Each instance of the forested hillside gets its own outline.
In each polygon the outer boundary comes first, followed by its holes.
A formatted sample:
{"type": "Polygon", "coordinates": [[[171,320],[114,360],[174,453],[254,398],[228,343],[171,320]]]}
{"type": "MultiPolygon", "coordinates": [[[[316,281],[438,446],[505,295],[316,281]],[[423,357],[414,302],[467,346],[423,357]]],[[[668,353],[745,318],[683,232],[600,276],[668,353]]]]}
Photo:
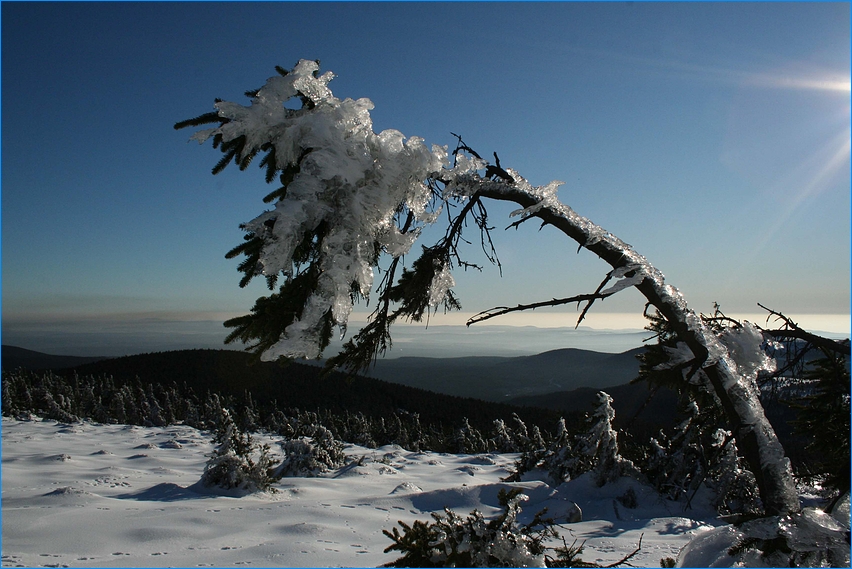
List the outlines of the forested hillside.
{"type": "Polygon", "coordinates": [[[371,417],[387,417],[396,412],[417,413],[424,424],[456,425],[465,416],[475,428],[487,430],[495,418],[509,419],[516,412],[526,423],[553,431],[560,416],[558,412],[488,402],[445,395],[365,377],[334,372],[322,377],[318,367],[296,362],[285,364],[257,361],[248,353],[225,350],[183,350],[130,356],[100,361],[60,371],[62,376],[111,376],[117,383],[139,379],[144,383],[154,382],[167,386],[172,384],[185,385],[200,396],[209,391],[242,399],[248,391],[257,405],[275,404],[279,408],[297,408],[307,410],[325,410],[332,413],[362,413],[371,417]]]}

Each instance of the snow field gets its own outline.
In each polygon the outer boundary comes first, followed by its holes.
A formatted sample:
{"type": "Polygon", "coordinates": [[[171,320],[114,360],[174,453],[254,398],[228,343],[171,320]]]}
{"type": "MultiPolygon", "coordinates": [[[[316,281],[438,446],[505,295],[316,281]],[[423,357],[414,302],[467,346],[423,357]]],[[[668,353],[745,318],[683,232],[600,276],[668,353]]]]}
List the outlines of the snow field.
{"type": "MultiPolygon", "coordinates": [[[[213,449],[212,434],[184,426],[156,428],[85,423],[63,424],[48,420],[20,421],[2,418],[2,567],[161,567],[302,566],[374,567],[398,558],[399,552],[382,553],[392,542],[381,533],[401,521],[430,520],[430,512],[442,513],[445,506],[464,516],[476,508],[489,517],[499,512],[498,489],[521,486],[530,499],[523,504],[522,523],[545,507],[561,526],[559,531],[568,544],[585,542],[584,561],[612,564],[634,550],[643,534],[641,551],[630,561],[635,566],[658,567],[662,557],[674,557],[694,535],[720,523],[711,509],[697,506],[686,514],[681,503],[664,502],[654,491],[626,478],[598,489],[587,475],[555,488],[527,475],[522,483],[502,483],[517,456],[512,454],[460,455],[411,452],[392,446],[373,449],[347,445],[345,452],[356,460],[338,470],[316,478],[285,478],[274,485],[278,492],[243,496],[218,494],[197,484],[213,449]],[[583,510],[583,522],[564,524],[574,502],[583,510]],[[639,505],[631,510],[618,500],[632,487],[639,505]]],[[[278,437],[256,436],[258,442],[268,442],[276,453],[278,437]]]]}

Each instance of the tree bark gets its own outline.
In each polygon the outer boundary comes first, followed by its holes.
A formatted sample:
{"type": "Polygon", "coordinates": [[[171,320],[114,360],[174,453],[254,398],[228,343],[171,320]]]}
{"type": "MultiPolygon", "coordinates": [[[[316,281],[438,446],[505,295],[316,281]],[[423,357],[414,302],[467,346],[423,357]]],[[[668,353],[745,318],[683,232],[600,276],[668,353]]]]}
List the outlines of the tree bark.
{"type": "Polygon", "coordinates": [[[529,210],[528,217],[536,217],[558,229],[616,269],[631,266],[641,267],[645,277],[635,286],[646,298],[672,325],[678,336],[692,351],[708,379],[713,391],[718,397],[731,425],[737,444],[755,477],[766,514],[771,515],[799,512],[800,506],[789,461],[785,456],[783,448],[765,415],[757,390],[745,385],[730,358],[722,357],[707,358],[726,349],[693,311],[687,307],[682,295],[673,286],[665,284],[662,274],[627,244],[554,199],[535,195],[512,184],[496,181],[483,180],[476,182],[476,195],[493,199],[513,202],[529,210]]]}

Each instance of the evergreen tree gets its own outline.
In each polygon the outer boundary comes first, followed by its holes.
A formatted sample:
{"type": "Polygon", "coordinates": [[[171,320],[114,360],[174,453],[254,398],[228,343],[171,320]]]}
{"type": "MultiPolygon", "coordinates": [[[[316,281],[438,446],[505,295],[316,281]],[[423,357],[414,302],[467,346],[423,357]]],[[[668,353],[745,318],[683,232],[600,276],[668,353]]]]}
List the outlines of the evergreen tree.
{"type": "Polygon", "coordinates": [[[119,424],[128,424],[127,414],[125,404],[124,394],[123,390],[117,390],[113,395],[108,406],[108,411],[111,417],[119,424]]]}
{"type": "Polygon", "coordinates": [[[452,443],[453,452],[460,454],[471,454],[488,451],[488,445],[479,431],[471,426],[467,417],[464,417],[462,424],[455,432],[452,443]]]}
{"type": "Polygon", "coordinates": [[[547,443],[544,438],[538,425],[533,425],[532,432],[531,436],[529,440],[529,444],[527,448],[535,450],[540,449],[546,448],[547,443]]]}
{"type": "Polygon", "coordinates": [[[529,431],[525,423],[514,411],[512,414],[512,419],[515,427],[512,430],[513,437],[518,451],[523,451],[533,445],[530,436],[529,431]]]}
{"type": "Polygon", "coordinates": [[[410,446],[409,450],[416,451],[429,447],[428,441],[421,425],[419,415],[415,413],[405,415],[409,418],[410,424],[409,430],[410,436],[410,446]]]}
{"type": "Polygon", "coordinates": [[[575,453],[573,467],[575,477],[579,471],[593,471],[597,486],[602,486],[608,482],[614,481],[621,476],[638,476],[638,471],[631,461],[622,457],[618,452],[617,433],[611,424],[615,416],[615,412],[611,405],[613,400],[607,393],[600,391],[598,395],[598,406],[593,414],[589,430],[584,434],[578,437],[578,444],[575,453]]]}
{"type": "Polygon", "coordinates": [[[267,445],[257,445],[249,434],[239,430],[227,409],[222,408],[214,439],[218,446],[207,462],[201,481],[206,486],[214,486],[226,489],[238,489],[250,491],[264,491],[269,489],[273,481],[272,472],[274,465],[267,445]]]}
{"type": "Polygon", "coordinates": [[[97,422],[105,424],[113,422],[108,410],[104,405],[101,397],[97,397],[95,401],[95,406],[90,415],[91,419],[97,422]]]}
{"type": "Polygon", "coordinates": [[[670,500],[677,500],[689,495],[702,481],[706,471],[706,464],[704,447],[701,441],[700,411],[697,404],[693,402],[688,407],[689,417],[676,426],[672,437],[667,437],[662,431],[657,439],[651,439],[651,451],[644,473],[661,494],[670,500]]]}
{"type": "Polygon", "coordinates": [[[515,440],[515,436],[502,419],[494,419],[492,435],[488,442],[489,449],[501,453],[511,453],[518,452],[519,448],[515,440]]]}
{"type": "Polygon", "coordinates": [[[536,425],[533,430],[533,439],[535,443],[530,445],[522,453],[515,465],[513,473],[504,480],[514,482],[521,481],[524,474],[537,470],[541,470],[546,473],[546,481],[553,486],[557,486],[572,479],[573,475],[578,475],[583,472],[578,468],[573,439],[567,429],[564,418],[560,418],[557,425],[557,433],[550,444],[546,444],[536,425]]]}
{"type": "Polygon", "coordinates": [[[796,404],[799,411],[796,421],[796,429],[810,438],[809,449],[813,451],[817,461],[812,466],[816,472],[826,476],[825,483],[839,495],[850,491],[850,374],[848,357],[824,352],[823,357],[814,361],[804,375],[804,379],[812,384],[812,392],[796,404]]]}
{"type": "Polygon", "coordinates": [[[202,428],[201,423],[201,416],[196,401],[192,398],[184,398],[182,403],[184,420],[185,424],[198,429],[202,428]]]}
{"type": "Polygon", "coordinates": [[[240,427],[243,431],[250,432],[254,432],[258,430],[259,426],[259,417],[250,391],[246,390],[244,393],[244,399],[245,403],[240,418],[240,427]]]}
{"type": "Polygon", "coordinates": [[[93,382],[81,380],[75,372],[73,379],[74,387],[74,402],[72,405],[72,410],[75,415],[82,417],[93,417],[96,408],[100,403],[99,397],[95,395],[93,382]]]}
{"type": "Polygon", "coordinates": [[[572,479],[576,470],[575,466],[574,443],[573,438],[569,433],[564,418],[560,418],[557,427],[557,433],[551,445],[542,460],[542,466],[548,473],[549,479],[552,484],[557,485],[572,479]]]}
{"type": "Polygon", "coordinates": [[[286,476],[315,476],[339,468],[345,464],[347,458],[343,450],[343,444],[335,438],[328,429],[320,425],[314,425],[313,435],[309,437],[303,437],[287,440],[281,443],[285,455],[284,459],[275,471],[274,476],[278,478],[286,476]]]}
{"type": "Polygon", "coordinates": [[[161,427],[168,424],[161,405],[154,391],[154,383],[150,383],[146,386],[145,393],[145,401],[147,404],[147,413],[146,422],[147,426],[156,426],[161,427]]]}
{"type": "MultiPolygon", "coordinates": [[[[2,384],[0,384],[0,398],[2,401],[2,412],[3,416],[9,416],[16,417],[21,411],[18,405],[17,399],[22,399],[21,394],[22,389],[18,385],[22,385],[25,390],[26,384],[22,381],[18,381],[20,375],[16,374],[6,374],[4,373],[2,377],[2,384]]],[[[24,406],[23,409],[29,408],[29,406],[24,406]]]]}
{"type": "Polygon", "coordinates": [[[754,476],[745,466],[737,451],[736,443],[730,432],[720,428],[714,434],[710,449],[711,457],[709,461],[707,474],[708,484],[715,492],[714,505],[721,515],[743,515],[747,517],[759,515],[763,509],[756,488],[754,476]]]}
{"type": "Polygon", "coordinates": [[[201,420],[204,429],[215,429],[219,422],[223,405],[218,393],[212,393],[208,391],[205,398],[201,420]]]}
{"type": "Polygon", "coordinates": [[[161,408],[161,416],[165,425],[170,425],[176,423],[176,415],[174,389],[172,388],[161,388],[161,395],[162,399],[161,408]]]}

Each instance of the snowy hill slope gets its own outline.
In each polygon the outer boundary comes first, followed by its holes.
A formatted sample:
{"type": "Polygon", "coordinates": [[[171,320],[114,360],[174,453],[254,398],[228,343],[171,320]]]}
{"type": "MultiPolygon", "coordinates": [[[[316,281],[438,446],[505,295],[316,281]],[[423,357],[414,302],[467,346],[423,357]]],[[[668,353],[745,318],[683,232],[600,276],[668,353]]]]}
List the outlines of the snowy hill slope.
{"type": "Polygon", "coordinates": [[[347,446],[346,453],[364,460],[317,478],[285,478],[274,485],[278,492],[237,497],[217,495],[196,485],[212,447],[209,434],[184,426],[151,428],[83,423],[69,425],[48,421],[18,421],[2,418],[3,465],[2,566],[84,567],[305,566],[368,567],[390,562],[399,555],[382,551],[392,542],[381,533],[402,521],[427,520],[446,506],[464,516],[475,508],[490,516],[498,511],[497,493],[500,488],[520,486],[529,497],[522,515],[530,517],[545,506],[556,519],[563,518],[574,501],[582,508],[584,522],[562,525],[559,531],[568,543],[585,541],[584,561],[614,563],[635,549],[642,535],[642,549],[630,562],[637,567],[659,567],[661,557],[673,557],[694,535],[719,524],[713,512],[694,501],[692,510],[684,513],[682,504],[665,502],[644,486],[627,479],[598,488],[585,476],[556,488],[534,480],[512,484],[500,482],[517,456],[494,454],[472,456],[409,452],[394,446],[375,449],[347,446]],[[638,507],[628,510],[619,500],[632,487],[638,499],[638,507]]]}

